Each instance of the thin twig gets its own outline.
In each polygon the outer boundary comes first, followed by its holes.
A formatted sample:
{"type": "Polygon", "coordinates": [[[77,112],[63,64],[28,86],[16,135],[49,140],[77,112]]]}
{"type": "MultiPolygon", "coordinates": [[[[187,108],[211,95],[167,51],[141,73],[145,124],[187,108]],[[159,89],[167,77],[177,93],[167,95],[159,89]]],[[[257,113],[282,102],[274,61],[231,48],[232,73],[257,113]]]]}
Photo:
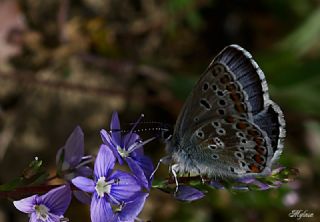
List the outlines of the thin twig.
{"type": "MultiPolygon", "coordinates": [[[[62,186],[60,185],[43,185],[41,186],[23,187],[15,189],[16,190],[10,191],[0,191],[0,199],[4,198],[19,199],[24,197],[29,196],[36,194],[42,194],[47,192],[57,187],[62,186]]],[[[79,189],[72,185],[71,186],[70,184],[71,190],[77,190],[79,189]]]]}
{"type": "MultiPolygon", "coordinates": [[[[89,86],[84,84],[72,83],[64,81],[54,80],[46,80],[40,79],[29,73],[18,73],[20,72],[4,73],[0,72],[0,79],[5,79],[13,81],[24,84],[28,84],[32,86],[38,85],[44,87],[53,88],[57,90],[73,91],[87,94],[94,94],[100,96],[121,96],[127,98],[133,99],[138,98],[139,101],[144,101],[151,104],[167,103],[171,104],[170,102],[159,96],[143,95],[142,94],[136,95],[132,94],[130,90],[125,91],[120,89],[113,89],[102,87],[89,86]]],[[[176,101],[171,101],[172,103],[176,101]]]]}
{"type": "Polygon", "coordinates": [[[67,15],[69,10],[69,0],[60,0],[59,10],[58,11],[57,18],[57,22],[59,33],[59,38],[61,43],[65,43],[63,42],[67,41],[65,33],[65,26],[64,28],[67,19],[67,15]]]}

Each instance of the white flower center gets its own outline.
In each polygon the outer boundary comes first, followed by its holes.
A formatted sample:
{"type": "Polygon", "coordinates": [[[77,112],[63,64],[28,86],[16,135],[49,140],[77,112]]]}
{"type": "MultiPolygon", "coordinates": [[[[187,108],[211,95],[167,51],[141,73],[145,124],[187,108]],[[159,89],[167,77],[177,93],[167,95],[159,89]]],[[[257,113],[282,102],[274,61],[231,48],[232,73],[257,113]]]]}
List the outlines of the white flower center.
{"type": "Polygon", "coordinates": [[[48,218],[49,210],[46,206],[41,204],[42,205],[35,205],[34,207],[37,217],[37,219],[39,219],[43,221],[46,221],[48,218]]]}
{"type": "Polygon", "coordinates": [[[108,183],[105,179],[105,177],[100,177],[97,182],[96,185],[95,189],[99,197],[104,197],[104,193],[105,193],[109,194],[111,189],[111,185],[113,184],[108,183]]]}
{"type": "Polygon", "coordinates": [[[125,158],[129,156],[130,152],[124,149],[119,146],[117,146],[117,150],[121,157],[125,158]]]}

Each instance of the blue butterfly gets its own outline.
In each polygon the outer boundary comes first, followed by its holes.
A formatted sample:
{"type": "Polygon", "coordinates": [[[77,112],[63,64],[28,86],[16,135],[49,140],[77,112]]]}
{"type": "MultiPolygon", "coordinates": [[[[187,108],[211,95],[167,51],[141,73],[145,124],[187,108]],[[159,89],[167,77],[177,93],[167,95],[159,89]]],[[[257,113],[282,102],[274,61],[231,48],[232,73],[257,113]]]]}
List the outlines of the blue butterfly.
{"type": "Polygon", "coordinates": [[[161,162],[168,162],[168,158],[172,165],[172,172],[176,178],[178,174],[192,174],[214,178],[236,178],[248,176],[264,176],[269,174],[274,163],[279,157],[283,149],[283,140],[285,136],[285,122],[283,114],[278,105],[269,98],[268,87],[264,74],[252,57],[250,53],[237,45],[230,45],[223,49],[213,60],[197,82],[186,101],[178,117],[172,136],[167,142],[166,150],[169,155],[161,162]]]}

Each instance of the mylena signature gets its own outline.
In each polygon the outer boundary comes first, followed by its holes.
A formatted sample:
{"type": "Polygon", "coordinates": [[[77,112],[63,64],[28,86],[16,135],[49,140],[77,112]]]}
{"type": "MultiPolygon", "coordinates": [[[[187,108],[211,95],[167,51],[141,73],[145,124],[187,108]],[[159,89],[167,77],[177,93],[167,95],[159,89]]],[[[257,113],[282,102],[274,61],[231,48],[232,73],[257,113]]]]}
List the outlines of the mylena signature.
{"type": "Polygon", "coordinates": [[[295,209],[293,210],[287,215],[292,218],[297,218],[297,220],[300,220],[302,218],[310,218],[314,217],[314,213],[310,212],[308,212],[308,210],[295,209]]]}

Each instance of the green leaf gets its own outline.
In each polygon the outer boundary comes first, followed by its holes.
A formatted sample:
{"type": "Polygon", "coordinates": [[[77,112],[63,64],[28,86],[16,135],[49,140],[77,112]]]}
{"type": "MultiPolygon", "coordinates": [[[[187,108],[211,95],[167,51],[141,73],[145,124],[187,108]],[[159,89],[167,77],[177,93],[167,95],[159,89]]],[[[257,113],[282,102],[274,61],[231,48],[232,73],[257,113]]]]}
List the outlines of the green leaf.
{"type": "Polygon", "coordinates": [[[0,191],[9,191],[13,190],[18,187],[23,185],[24,183],[23,184],[24,178],[22,177],[18,177],[7,183],[0,185],[0,191]]]}

